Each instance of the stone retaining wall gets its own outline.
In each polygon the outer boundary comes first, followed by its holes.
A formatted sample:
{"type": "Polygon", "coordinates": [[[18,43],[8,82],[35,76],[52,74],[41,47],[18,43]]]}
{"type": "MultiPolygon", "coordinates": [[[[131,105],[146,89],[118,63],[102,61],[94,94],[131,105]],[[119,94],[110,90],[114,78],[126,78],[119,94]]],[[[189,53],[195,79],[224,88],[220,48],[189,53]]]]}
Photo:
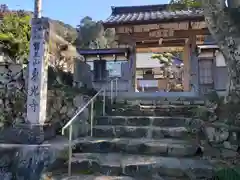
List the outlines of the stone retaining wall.
{"type": "MultiPolygon", "coordinates": [[[[26,77],[25,72],[20,65],[14,64],[2,64],[0,67],[0,143],[6,142],[13,143],[40,143],[44,140],[50,139],[58,133],[63,125],[67,123],[74,115],[79,108],[85,104],[90,97],[82,94],[77,90],[70,87],[63,89],[59,88],[48,90],[47,107],[47,118],[46,123],[43,127],[37,126],[31,126],[29,122],[26,121],[26,107],[27,93],[26,89],[25,82],[26,77]]],[[[74,137],[87,134],[88,127],[88,108],[77,118],[79,119],[74,126],[74,137]]]]}

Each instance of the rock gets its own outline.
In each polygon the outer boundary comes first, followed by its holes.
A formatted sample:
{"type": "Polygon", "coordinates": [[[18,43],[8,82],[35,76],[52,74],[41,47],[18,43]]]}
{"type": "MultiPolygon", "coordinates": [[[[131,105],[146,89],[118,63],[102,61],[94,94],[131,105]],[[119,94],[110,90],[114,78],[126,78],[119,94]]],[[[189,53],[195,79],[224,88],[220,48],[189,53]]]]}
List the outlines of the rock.
{"type": "Polygon", "coordinates": [[[23,112],[25,113],[22,113],[22,118],[25,119],[27,118],[27,113],[23,112]]]}
{"type": "Polygon", "coordinates": [[[207,137],[209,142],[213,142],[214,141],[215,133],[215,128],[211,127],[206,127],[205,129],[206,137],[207,137]]]}
{"type": "Polygon", "coordinates": [[[235,151],[237,151],[239,146],[237,145],[231,144],[231,142],[227,141],[226,140],[223,144],[224,148],[229,149],[235,151]]]}
{"type": "Polygon", "coordinates": [[[60,110],[62,107],[62,98],[61,97],[57,97],[56,96],[55,101],[53,105],[53,108],[57,110],[60,110]]]}
{"type": "Polygon", "coordinates": [[[212,115],[209,117],[209,121],[212,122],[213,122],[217,120],[217,116],[215,115],[216,114],[212,115]]]}
{"type": "Polygon", "coordinates": [[[236,132],[232,132],[230,137],[231,141],[236,141],[234,142],[238,141],[238,136],[236,132]]]}
{"type": "Polygon", "coordinates": [[[60,111],[61,114],[63,114],[67,113],[67,106],[63,106],[60,111]]]}
{"type": "Polygon", "coordinates": [[[18,117],[14,120],[14,124],[23,124],[25,121],[22,117],[18,117]]]}
{"type": "Polygon", "coordinates": [[[239,156],[238,155],[238,153],[237,152],[232,150],[222,149],[221,152],[221,156],[224,158],[231,158],[239,156]]]}
{"type": "Polygon", "coordinates": [[[195,119],[189,118],[190,119],[186,119],[186,125],[191,129],[198,129],[199,130],[203,127],[204,123],[203,121],[199,119],[195,119]]]}
{"type": "Polygon", "coordinates": [[[231,149],[231,143],[229,141],[225,141],[223,144],[224,148],[229,149],[231,149]]]}
{"type": "Polygon", "coordinates": [[[229,136],[229,133],[227,129],[222,128],[222,129],[215,134],[215,138],[216,142],[222,142],[227,140],[229,136]]]}
{"type": "Polygon", "coordinates": [[[68,117],[71,118],[73,117],[75,112],[76,112],[75,107],[68,107],[67,114],[68,117]]]}
{"type": "Polygon", "coordinates": [[[223,128],[217,130],[216,128],[212,127],[205,127],[205,131],[206,137],[207,137],[209,142],[214,143],[221,143],[227,140],[229,136],[230,133],[229,132],[227,129],[223,128]]]}
{"type": "Polygon", "coordinates": [[[12,180],[13,176],[12,173],[4,169],[0,169],[0,179],[3,180],[12,180]]]}
{"type": "Polygon", "coordinates": [[[76,96],[73,100],[73,105],[77,108],[78,108],[84,105],[85,103],[83,96],[80,95],[76,96]]]}

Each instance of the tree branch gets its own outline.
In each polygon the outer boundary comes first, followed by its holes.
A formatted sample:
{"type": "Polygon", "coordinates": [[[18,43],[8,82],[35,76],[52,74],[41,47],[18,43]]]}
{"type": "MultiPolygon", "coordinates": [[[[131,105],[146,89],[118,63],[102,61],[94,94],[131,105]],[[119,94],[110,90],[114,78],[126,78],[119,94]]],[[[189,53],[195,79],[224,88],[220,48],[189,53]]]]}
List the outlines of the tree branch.
{"type": "MultiPolygon", "coordinates": [[[[229,13],[230,12],[226,10],[225,0],[201,0],[202,7],[204,8],[204,14],[209,30],[211,33],[213,37],[218,43],[220,47],[226,44],[226,39],[230,34],[232,38],[234,35],[239,36],[239,31],[237,27],[233,21],[229,13]]],[[[234,0],[237,1],[239,0],[234,0]]]]}
{"type": "Polygon", "coordinates": [[[210,7],[207,5],[213,5],[220,10],[224,10],[225,6],[226,8],[225,1],[226,0],[200,0],[203,7],[205,8],[210,7]]]}
{"type": "Polygon", "coordinates": [[[206,22],[207,22],[208,28],[211,33],[213,38],[217,41],[218,45],[224,56],[227,65],[229,82],[228,80],[228,89],[227,87],[228,94],[226,99],[228,102],[239,103],[240,101],[240,83],[239,79],[240,73],[240,37],[239,32],[240,28],[239,19],[238,19],[240,12],[236,6],[240,4],[239,0],[235,0],[228,4],[228,8],[224,6],[225,0],[201,0],[202,6],[204,9],[204,14],[206,22]]]}

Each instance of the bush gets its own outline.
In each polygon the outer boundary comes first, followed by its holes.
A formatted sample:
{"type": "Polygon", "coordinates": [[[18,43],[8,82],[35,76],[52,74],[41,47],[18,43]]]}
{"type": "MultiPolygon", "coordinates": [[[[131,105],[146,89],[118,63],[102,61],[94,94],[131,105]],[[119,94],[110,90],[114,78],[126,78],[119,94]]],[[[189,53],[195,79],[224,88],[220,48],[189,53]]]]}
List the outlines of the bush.
{"type": "Polygon", "coordinates": [[[221,169],[217,171],[215,176],[213,176],[215,177],[211,179],[216,180],[239,180],[240,178],[239,168],[228,168],[226,169],[221,169]]]}
{"type": "Polygon", "coordinates": [[[53,67],[49,66],[48,71],[48,86],[52,86],[53,85],[59,84],[71,86],[73,85],[73,74],[70,72],[65,72],[61,70],[57,70],[57,72],[53,67]]]}

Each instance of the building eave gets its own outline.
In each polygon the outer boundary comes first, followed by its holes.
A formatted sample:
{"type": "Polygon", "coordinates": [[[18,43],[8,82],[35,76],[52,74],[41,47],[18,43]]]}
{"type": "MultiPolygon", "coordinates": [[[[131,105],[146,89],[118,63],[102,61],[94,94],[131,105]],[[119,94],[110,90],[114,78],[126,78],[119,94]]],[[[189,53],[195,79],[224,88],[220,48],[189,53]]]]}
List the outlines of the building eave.
{"type": "Polygon", "coordinates": [[[204,21],[204,16],[199,16],[195,17],[191,17],[185,18],[187,17],[179,18],[166,19],[156,20],[145,20],[139,21],[123,22],[104,22],[102,23],[105,29],[109,28],[113,28],[121,26],[136,25],[144,25],[151,24],[168,23],[176,22],[191,21],[204,21]]]}
{"type": "Polygon", "coordinates": [[[127,25],[133,25],[131,24],[137,25],[152,24],[156,23],[185,21],[189,20],[202,21],[204,20],[203,11],[202,9],[179,10],[171,10],[167,7],[170,6],[165,4],[162,4],[158,5],[136,6],[114,7],[112,7],[112,12],[110,16],[103,23],[103,24],[105,28],[110,28],[118,26],[127,25]]]}
{"type": "Polygon", "coordinates": [[[204,44],[202,45],[198,45],[198,48],[202,50],[209,49],[219,49],[219,46],[215,44],[210,44],[206,45],[204,44]]]}

